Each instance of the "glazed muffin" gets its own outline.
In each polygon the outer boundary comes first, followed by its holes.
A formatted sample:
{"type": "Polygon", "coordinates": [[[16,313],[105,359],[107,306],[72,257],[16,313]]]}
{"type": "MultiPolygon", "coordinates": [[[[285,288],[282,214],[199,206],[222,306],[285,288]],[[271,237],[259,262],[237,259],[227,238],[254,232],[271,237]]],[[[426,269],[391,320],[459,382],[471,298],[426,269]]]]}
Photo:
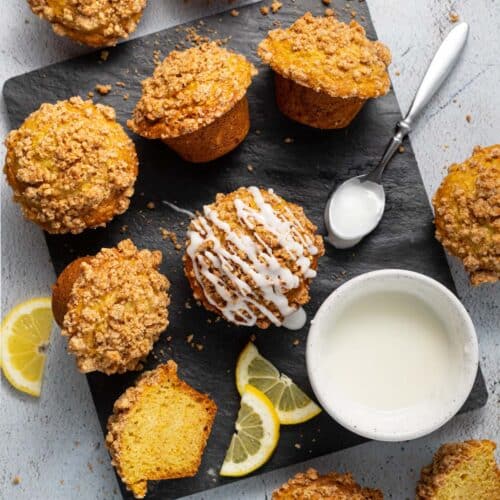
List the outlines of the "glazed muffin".
{"type": "Polygon", "coordinates": [[[303,305],[309,301],[309,288],[311,280],[315,277],[318,260],[324,253],[322,237],[316,234],[316,228],[306,217],[301,207],[286,201],[272,191],[251,187],[243,187],[229,194],[218,194],[214,203],[204,207],[203,212],[191,221],[187,235],[186,251],[183,258],[185,273],[190,283],[195,299],[200,300],[205,307],[237,325],[267,327],[271,325],[282,326],[303,305]]]}
{"type": "Polygon", "coordinates": [[[19,129],[10,132],[6,140],[7,152],[4,169],[8,181],[14,192],[14,200],[20,204],[24,215],[50,233],[79,233],[88,228],[104,226],[116,215],[122,213],[128,208],[138,170],[138,163],[135,146],[123,129],[115,120],[115,112],[112,108],[74,97],[54,104],[44,104],[27,118],[19,129]]]}
{"type": "Polygon", "coordinates": [[[277,490],[273,492],[272,500],[317,500],[324,499],[347,500],[383,500],[383,495],[381,491],[376,489],[363,488],[356,483],[350,473],[342,474],[331,472],[325,475],[319,475],[317,471],[311,468],[304,473],[298,473],[286,483],[277,490]]]}
{"type": "Polygon", "coordinates": [[[275,73],[276,100],[281,111],[290,118],[303,124],[322,129],[336,129],[348,126],[367,100],[381,96],[387,93],[390,87],[390,82],[387,70],[391,57],[389,49],[379,41],[374,42],[367,39],[363,27],[355,21],[345,24],[332,17],[314,17],[311,13],[307,13],[286,29],[278,29],[271,31],[258,47],[258,53],[263,62],[269,65],[275,73]]]}
{"type": "Polygon", "coordinates": [[[217,410],[216,404],[206,395],[199,392],[177,377],[177,364],[170,359],[167,363],[143,374],[133,387],[129,388],[115,403],[113,412],[108,421],[108,433],[106,437],[106,443],[112,458],[112,462],[125,485],[133,493],[135,498],[144,498],[149,480],[171,479],[194,476],[198,470],[217,410]]]}
{"type": "Polygon", "coordinates": [[[146,0],[28,0],[31,10],[41,18],[50,22],[55,33],[62,36],[66,36],[80,43],[95,47],[116,45],[118,40],[126,37],[135,30],[146,5],[146,0]]]}
{"type": "Polygon", "coordinates": [[[131,240],[123,240],[115,248],[104,248],[96,256],[77,259],[62,272],[53,288],[52,305],[55,319],[62,329],[62,335],[68,337],[68,351],[75,356],[79,370],[85,373],[96,371],[111,374],[140,369],[144,360],[161,334],[168,327],[169,280],[158,271],[162,258],[161,251],[138,250],[131,240]]]}
{"type": "Polygon", "coordinates": [[[470,440],[465,442],[455,443],[448,443],[441,446],[435,455],[431,464],[422,469],[420,480],[417,486],[417,500],[492,500],[500,498],[500,471],[495,459],[495,452],[496,444],[488,440],[470,440]]]}
{"type": "Polygon", "coordinates": [[[146,138],[162,140],[187,161],[198,163],[211,161],[227,153],[237,147],[247,135],[250,124],[246,92],[256,71],[253,65],[242,56],[219,46],[215,41],[182,51],[173,51],[167,57],[155,70],[153,76],[145,80],[142,85],[142,96],[135,108],[132,119],[127,124],[136,133],[146,138]]]}
{"type": "Polygon", "coordinates": [[[434,196],[433,201],[435,214],[436,236],[447,251],[461,259],[473,285],[489,282],[497,282],[500,278],[500,144],[482,148],[476,146],[472,156],[462,163],[451,165],[446,176],[434,196]]]}

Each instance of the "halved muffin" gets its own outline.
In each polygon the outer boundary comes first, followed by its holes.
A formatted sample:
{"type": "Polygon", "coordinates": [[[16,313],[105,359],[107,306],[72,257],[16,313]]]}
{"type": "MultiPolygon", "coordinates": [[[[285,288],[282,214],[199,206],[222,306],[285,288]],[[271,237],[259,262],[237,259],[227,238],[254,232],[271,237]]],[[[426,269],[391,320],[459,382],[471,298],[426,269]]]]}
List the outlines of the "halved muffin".
{"type": "Polygon", "coordinates": [[[389,49],[380,42],[367,40],[363,27],[353,20],[348,24],[343,23],[332,17],[314,17],[309,11],[288,28],[272,30],[264,40],[259,44],[258,53],[264,63],[268,64],[275,72],[276,100],[281,111],[291,119],[310,126],[323,129],[334,129],[347,127],[368,99],[378,97],[387,93],[390,87],[390,82],[387,70],[391,57],[389,49]]]}
{"type": "Polygon", "coordinates": [[[266,328],[273,324],[277,326],[286,325],[286,320],[310,299],[309,286],[315,276],[319,258],[324,254],[324,245],[321,236],[316,234],[316,227],[306,216],[302,208],[286,201],[271,190],[260,189],[256,187],[243,187],[229,194],[218,194],[214,203],[203,207],[203,213],[192,220],[188,229],[184,265],[185,273],[190,283],[195,299],[200,300],[207,309],[218,314],[234,324],[266,328]]]}
{"type": "Polygon", "coordinates": [[[144,498],[147,492],[147,484],[149,480],[171,479],[194,476],[198,470],[217,410],[217,406],[208,396],[197,391],[177,377],[177,364],[170,359],[166,364],[160,365],[152,371],[145,372],[138,380],[135,385],[126,390],[115,403],[113,412],[108,421],[108,433],[106,437],[106,443],[112,458],[112,462],[122,480],[136,498],[144,498]]]}
{"type": "Polygon", "coordinates": [[[314,500],[326,499],[337,500],[383,500],[383,495],[381,491],[377,489],[363,488],[356,483],[350,473],[342,474],[331,472],[321,476],[316,470],[311,468],[304,473],[298,473],[277,490],[273,492],[272,500],[314,500]]]}
{"type": "Polygon", "coordinates": [[[500,281],[500,144],[482,148],[476,146],[472,156],[462,163],[451,165],[433,199],[435,214],[436,236],[447,251],[461,259],[473,285],[500,281]]]}
{"type": "Polygon", "coordinates": [[[135,108],[132,119],[128,121],[128,126],[139,135],[151,139],[161,139],[187,161],[198,163],[210,161],[224,155],[238,146],[247,135],[250,124],[246,93],[252,78],[257,72],[254,67],[244,56],[225,49],[215,42],[210,42],[182,51],[173,51],[167,57],[155,70],[153,76],[145,80],[142,85],[142,96],[135,108]]]}
{"type": "Polygon", "coordinates": [[[28,0],[30,7],[35,14],[51,23],[55,33],[62,36],[66,36],[80,43],[95,47],[115,45],[120,38],[125,38],[136,29],[148,0],[28,0]]]}
{"type": "Polygon", "coordinates": [[[28,117],[19,129],[10,132],[5,142],[7,150],[4,171],[14,192],[14,200],[20,204],[25,217],[38,224],[48,233],[79,233],[88,228],[104,226],[115,216],[122,213],[128,208],[138,170],[138,162],[135,146],[116,119],[114,109],[100,104],[94,105],[91,100],[83,101],[79,96],[52,104],[45,103],[28,117]]]}
{"type": "Polygon", "coordinates": [[[464,442],[443,444],[436,453],[431,464],[422,469],[420,480],[417,487],[417,500],[489,500],[500,499],[500,470],[495,459],[495,452],[496,444],[489,440],[470,440],[464,442]]]}
{"type": "Polygon", "coordinates": [[[99,371],[107,374],[120,373],[141,368],[144,358],[148,355],[156,341],[168,325],[169,285],[168,279],[158,271],[162,258],[161,251],[138,250],[131,240],[123,240],[115,248],[104,248],[97,255],[78,259],[64,269],[53,288],[52,305],[55,319],[62,328],[62,335],[68,337],[68,351],[75,355],[79,370],[85,373],[99,371]]]}

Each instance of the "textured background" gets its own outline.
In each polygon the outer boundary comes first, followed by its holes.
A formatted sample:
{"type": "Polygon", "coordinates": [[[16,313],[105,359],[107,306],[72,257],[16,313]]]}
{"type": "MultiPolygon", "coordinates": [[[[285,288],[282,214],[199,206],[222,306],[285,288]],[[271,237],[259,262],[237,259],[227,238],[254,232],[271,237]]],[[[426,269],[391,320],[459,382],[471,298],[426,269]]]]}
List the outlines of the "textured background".
{"type": "MultiPolygon", "coordinates": [[[[466,51],[453,76],[444,86],[421,119],[412,141],[428,193],[434,193],[447,164],[466,158],[476,144],[486,145],[500,142],[498,115],[500,108],[498,49],[500,45],[500,3],[494,0],[401,2],[394,0],[369,0],[368,3],[379,38],[391,47],[394,61],[391,70],[394,87],[402,109],[407,109],[426,65],[443,36],[451,26],[448,13],[453,10],[471,24],[471,33],[466,51]],[[472,118],[469,124],[464,118],[468,113],[472,118]]],[[[73,360],[66,355],[60,335],[53,335],[42,396],[39,401],[16,393],[4,382],[0,388],[0,434],[3,438],[0,454],[0,498],[22,498],[45,499],[80,498],[84,499],[113,498],[118,489],[107,455],[85,378],[76,372],[73,360]],[[17,475],[22,479],[19,485],[11,485],[12,478],[17,475]]],[[[470,287],[460,266],[450,262],[460,297],[471,314],[478,332],[483,370],[488,383],[491,398],[485,408],[456,418],[431,436],[408,443],[370,443],[315,460],[308,464],[325,471],[331,469],[352,471],[360,481],[382,488],[389,497],[400,499],[413,497],[415,481],[421,466],[429,460],[434,449],[444,441],[477,437],[498,438],[500,430],[497,387],[499,370],[498,336],[500,328],[500,287],[489,285],[474,290],[470,287]]],[[[10,199],[11,193],[1,178],[2,314],[19,301],[36,295],[48,294],[54,275],[42,234],[36,227],[24,221],[10,199]]],[[[87,51],[53,35],[49,27],[31,14],[23,1],[4,0],[0,29],[0,82],[12,76],[87,51]]],[[[207,12],[206,0],[180,2],[151,0],[135,37],[199,16],[200,8],[207,12]]],[[[262,498],[304,465],[240,482],[236,486],[214,491],[202,498],[262,498]]],[[[3,104],[0,100],[0,134],[3,138],[9,128],[3,104]]],[[[225,5],[225,1],[213,1],[210,6],[213,11],[225,5]]],[[[355,10],[357,1],[347,2],[355,10]]]]}

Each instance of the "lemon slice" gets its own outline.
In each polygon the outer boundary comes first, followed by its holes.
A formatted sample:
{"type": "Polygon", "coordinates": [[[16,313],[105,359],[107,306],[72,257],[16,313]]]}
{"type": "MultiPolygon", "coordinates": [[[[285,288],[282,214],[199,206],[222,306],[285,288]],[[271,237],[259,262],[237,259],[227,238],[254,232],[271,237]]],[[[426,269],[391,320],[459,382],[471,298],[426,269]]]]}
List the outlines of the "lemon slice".
{"type": "Polygon", "coordinates": [[[13,308],[4,319],[1,326],[1,349],[2,369],[5,376],[15,388],[33,396],[39,396],[42,382],[46,355],[45,351],[52,328],[53,320],[50,297],[42,297],[26,301],[13,308]]]}
{"type": "Polygon", "coordinates": [[[271,402],[263,393],[248,384],[243,391],[238,415],[235,427],[236,431],[233,435],[224,462],[220,471],[221,476],[239,477],[251,473],[267,462],[277,445],[279,438],[279,419],[271,402]]]}
{"type": "Polygon", "coordinates": [[[321,412],[321,408],[313,401],[287,376],[279,372],[277,368],[261,355],[253,343],[249,342],[238,358],[236,369],[236,384],[240,395],[248,383],[264,393],[274,405],[281,424],[286,425],[298,424],[309,420],[321,412]]]}

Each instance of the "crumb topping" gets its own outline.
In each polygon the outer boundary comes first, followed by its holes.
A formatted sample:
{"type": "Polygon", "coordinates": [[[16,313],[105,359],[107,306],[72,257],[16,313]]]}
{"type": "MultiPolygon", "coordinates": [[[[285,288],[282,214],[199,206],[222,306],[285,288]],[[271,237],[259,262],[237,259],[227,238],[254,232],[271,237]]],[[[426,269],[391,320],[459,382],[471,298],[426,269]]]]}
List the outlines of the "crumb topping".
{"type": "Polygon", "coordinates": [[[109,374],[138,369],[142,360],[150,351],[155,341],[168,325],[169,285],[167,278],[158,271],[162,258],[161,251],[138,250],[131,240],[122,240],[115,248],[105,248],[89,261],[81,264],[81,274],[74,283],[64,320],[62,334],[69,337],[68,350],[76,356],[79,369],[83,372],[100,371],[109,374]]]}
{"type": "Polygon", "coordinates": [[[286,483],[277,490],[273,492],[272,500],[316,500],[320,499],[353,500],[383,500],[383,495],[380,490],[365,488],[360,487],[354,480],[350,473],[340,474],[333,472],[324,475],[320,475],[315,469],[310,468],[304,473],[298,473],[286,483]]]}
{"type": "Polygon", "coordinates": [[[230,51],[220,46],[215,42],[210,42],[182,51],[174,51],[156,68],[152,77],[146,79],[142,84],[142,96],[137,104],[133,114],[133,119],[128,121],[128,126],[135,132],[147,138],[173,138],[193,132],[208,125],[227,112],[239,101],[243,98],[252,78],[257,72],[253,65],[242,55],[230,51]]]}
{"type": "Polygon", "coordinates": [[[92,46],[115,45],[120,38],[126,37],[135,30],[148,0],[29,0],[30,7],[34,13],[52,23],[54,31],[58,34],[92,46]]]}
{"type": "Polygon", "coordinates": [[[273,70],[282,76],[319,92],[324,92],[334,97],[348,97],[371,98],[383,95],[389,91],[390,83],[387,68],[391,60],[390,50],[378,40],[374,42],[367,39],[363,27],[355,21],[345,24],[332,17],[314,17],[309,11],[288,28],[270,31],[266,39],[261,42],[258,48],[258,53],[263,62],[271,66],[273,70]]]}
{"type": "Polygon", "coordinates": [[[476,147],[472,156],[463,163],[450,165],[447,175],[435,195],[433,201],[435,212],[436,237],[450,253],[462,259],[466,269],[470,274],[471,283],[475,285],[487,282],[494,282],[500,280],[500,144],[484,148],[476,147]]]}
{"type": "Polygon", "coordinates": [[[24,213],[27,218],[39,224],[47,231],[53,233],[78,233],[89,227],[103,226],[116,215],[124,212],[128,207],[137,173],[138,162],[134,144],[115,120],[115,111],[111,108],[74,97],[66,101],[60,101],[55,104],[44,104],[27,118],[20,128],[11,132],[6,139],[7,155],[4,169],[8,180],[14,191],[14,199],[21,204],[24,213]]]}
{"type": "Polygon", "coordinates": [[[201,300],[206,308],[217,313],[235,324],[265,328],[272,324],[281,325],[286,317],[309,301],[309,286],[316,273],[318,259],[325,253],[322,237],[316,234],[316,227],[305,215],[302,208],[286,201],[269,190],[250,187],[239,189],[226,195],[218,194],[214,203],[204,207],[203,213],[190,222],[184,260],[185,272],[192,287],[195,300],[201,300]]]}

